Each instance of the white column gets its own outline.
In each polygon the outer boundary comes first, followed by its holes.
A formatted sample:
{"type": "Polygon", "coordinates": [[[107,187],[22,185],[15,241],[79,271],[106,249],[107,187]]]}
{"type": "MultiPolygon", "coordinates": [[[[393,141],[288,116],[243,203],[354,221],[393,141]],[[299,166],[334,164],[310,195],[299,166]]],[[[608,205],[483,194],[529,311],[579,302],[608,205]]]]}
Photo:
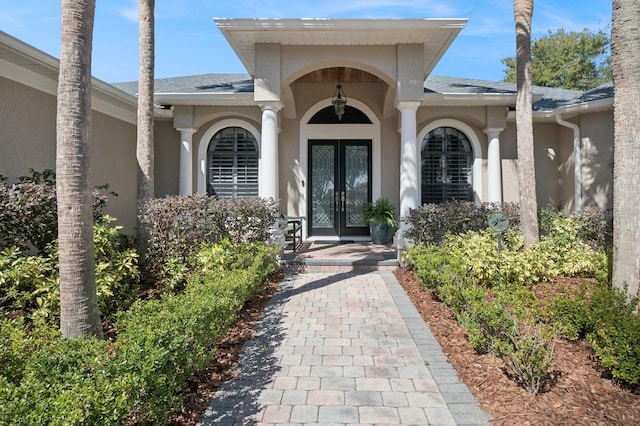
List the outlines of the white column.
{"type": "Polygon", "coordinates": [[[401,113],[401,153],[400,176],[400,214],[401,224],[404,224],[405,219],[408,217],[410,209],[414,209],[418,207],[420,202],[418,190],[419,186],[419,163],[417,143],[416,112],[420,104],[419,102],[400,102],[397,107],[401,113]]]}
{"type": "Polygon", "coordinates": [[[488,136],[488,155],[487,176],[488,192],[487,201],[492,202],[499,203],[503,201],[502,192],[501,154],[500,153],[500,140],[499,136],[503,129],[497,128],[489,128],[484,131],[488,136]]]}
{"type": "Polygon", "coordinates": [[[259,168],[259,196],[266,198],[272,198],[279,201],[278,160],[278,111],[282,108],[278,102],[260,104],[262,111],[262,138],[260,150],[261,156],[259,168]]]}
{"type": "Polygon", "coordinates": [[[176,129],[180,132],[180,151],[179,174],[179,195],[189,195],[193,194],[193,167],[192,142],[193,134],[198,130],[191,128],[180,128],[176,129]]]}

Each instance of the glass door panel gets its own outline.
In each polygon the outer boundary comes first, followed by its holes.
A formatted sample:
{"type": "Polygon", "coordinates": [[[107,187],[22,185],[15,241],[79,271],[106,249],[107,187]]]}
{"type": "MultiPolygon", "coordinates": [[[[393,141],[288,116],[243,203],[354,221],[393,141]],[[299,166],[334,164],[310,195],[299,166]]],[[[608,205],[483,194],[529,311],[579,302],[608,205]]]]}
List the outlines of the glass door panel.
{"type": "Polygon", "coordinates": [[[310,159],[309,163],[310,169],[309,179],[310,183],[310,227],[314,235],[337,235],[338,231],[337,227],[336,202],[337,186],[336,188],[337,168],[337,142],[325,141],[313,141],[310,145],[310,159]]]}
{"type": "Polygon", "coordinates": [[[345,236],[368,235],[368,226],[364,221],[364,210],[367,203],[371,201],[371,141],[359,140],[312,140],[309,144],[309,236],[345,236]]]}
{"type": "Polygon", "coordinates": [[[370,191],[371,193],[370,174],[371,165],[370,156],[370,141],[343,141],[341,148],[342,168],[344,200],[342,204],[341,215],[341,235],[368,235],[368,224],[365,223],[364,216],[364,211],[366,206],[371,200],[370,191]]]}

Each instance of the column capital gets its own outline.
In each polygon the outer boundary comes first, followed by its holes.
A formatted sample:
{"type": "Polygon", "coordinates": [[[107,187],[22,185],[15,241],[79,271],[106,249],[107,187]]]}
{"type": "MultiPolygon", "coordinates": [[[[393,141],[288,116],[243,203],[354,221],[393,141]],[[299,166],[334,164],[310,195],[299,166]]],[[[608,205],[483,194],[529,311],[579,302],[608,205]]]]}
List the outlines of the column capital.
{"type": "Polygon", "coordinates": [[[504,128],[491,128],[487,127],[482,130],[483,132],[484,133],[490,136],[492,135],[497,136],[503,131],[504,131],[504,128]]]}
{"type": "Polygon", "coordinates": [[[176,130],[182,133],[187,133],[192,134],[192,135],[198,131],[198,129],[192,128],[176,128],[176,130]]]}
{"type": "Polygon", "coordinates": [[[417,101],[401,101],[397,103],[396,108],[401,111],[406,110],[410,110],[417,111],[421,104],[421,102],[417,101]]]}
{"type": "Polygon", "coordinates": [[[259,105],[262,111],[268,110],[276,112],[280,111],[283,107],[282,103],[278,101],[270,101],[266,102],[260,102],[259,105]]]}

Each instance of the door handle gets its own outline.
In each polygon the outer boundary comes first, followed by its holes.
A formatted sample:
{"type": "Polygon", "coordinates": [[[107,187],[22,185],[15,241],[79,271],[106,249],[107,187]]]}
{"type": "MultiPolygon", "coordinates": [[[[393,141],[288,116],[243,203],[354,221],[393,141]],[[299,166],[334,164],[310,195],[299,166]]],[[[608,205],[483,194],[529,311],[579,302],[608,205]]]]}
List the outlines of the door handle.
{"type": "Polygon", "coordinates": [[[346,200],[345,191],[342,191],[341,194],[341,200],[342,212],[345,212],[345,208],[346,200]]]}
{"type": "Polygon", "coordinates": [[[335,193],[335,205],[334,209],[335,211],[339,211],[340,209],[340,202],[339,193],[337,190],[335,193]]]}

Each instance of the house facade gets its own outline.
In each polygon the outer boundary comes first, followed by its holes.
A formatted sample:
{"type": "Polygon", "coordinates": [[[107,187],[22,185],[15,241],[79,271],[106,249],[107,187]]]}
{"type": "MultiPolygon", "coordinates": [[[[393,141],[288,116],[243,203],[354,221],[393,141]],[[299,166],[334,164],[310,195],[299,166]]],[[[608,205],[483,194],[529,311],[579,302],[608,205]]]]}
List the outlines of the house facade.
{"type": "MultiPolygon", "coordinates": [[[[423,204],[454,199],[481,202],[518,201],[515,111],[516,85],[431,75],[432,71],[467,21],[463,19],[386,20],[274,19],[217,19],[216,24],[247,69],[247,74],[209,74],[156,80],[155,169],[156,196],[199,193],[227,197],[258,196],[278,199],[283,215],[301,218],[304,239],[368,240],[369,236],[363,216],[365,204],[385,196],[396,206],[401,229],[409,211],[423,204]],[[345,109],[338,114],[335,104],[342,104],[345,109]]],[[[539,206],[552,205],[568,212],[594,206],[612,207],[613,113],[613,87],[606,85],[587,92],[534,87],[534,127],[537,199],[539,206]]],[[[57,60],[5,34],[0,34],[0,174],[12,179],[29,170],[55,167],[55,96],[57,60]]],[[[109,84],[93,79],[92,182],[107,183],[119,196],[110,201],[109,210],[129,232],[135,225],[135,194],[136,82],[109,84]]]]}

